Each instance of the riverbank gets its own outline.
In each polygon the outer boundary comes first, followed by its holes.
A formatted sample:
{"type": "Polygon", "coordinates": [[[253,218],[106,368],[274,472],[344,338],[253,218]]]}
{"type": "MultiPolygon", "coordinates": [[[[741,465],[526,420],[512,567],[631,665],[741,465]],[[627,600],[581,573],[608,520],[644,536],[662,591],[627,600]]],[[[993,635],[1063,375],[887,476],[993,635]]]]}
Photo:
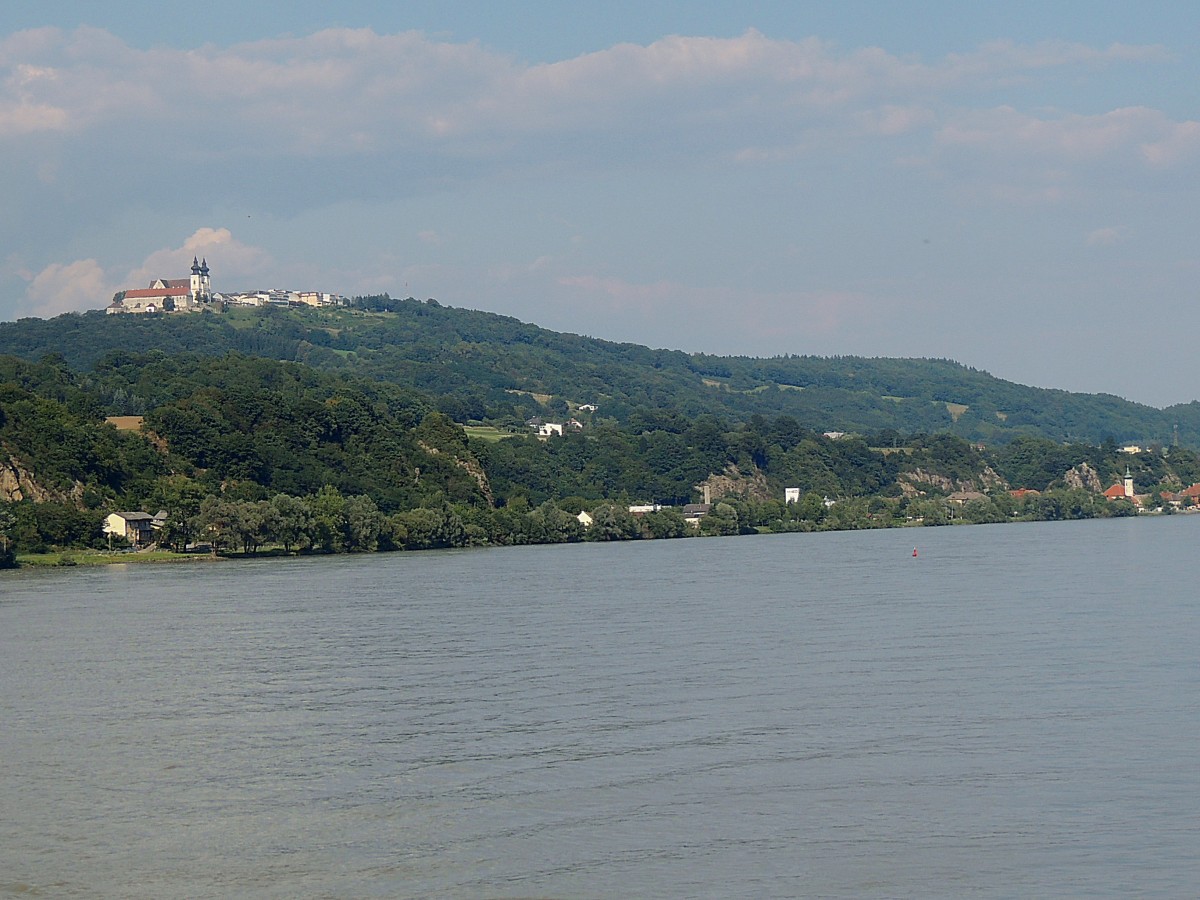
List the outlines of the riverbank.
{"type": "Polygon", "coordinates": [[[156,563],[179,563],[209,561],[221,558],[206,554],[184,554],[163,550],[142,552],[104,551],[73,551],[69,550],[36,554],[16,554],[17,567],[58,567],[156,563]]]}

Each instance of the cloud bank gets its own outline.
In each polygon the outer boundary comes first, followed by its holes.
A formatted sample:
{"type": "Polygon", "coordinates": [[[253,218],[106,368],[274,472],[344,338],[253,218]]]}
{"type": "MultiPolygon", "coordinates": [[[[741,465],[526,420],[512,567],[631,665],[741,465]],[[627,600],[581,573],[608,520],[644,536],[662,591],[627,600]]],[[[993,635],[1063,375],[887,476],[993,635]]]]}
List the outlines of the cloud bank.
{"type": "Polygon", "coordinates": [[[8,255],[0,267],[0,315],[40,314],[104,306],[114,291],[183,272],[192,255],[209,256],[217,289],[291,286],[354,293],[413,293],[517,315],[556,328],[713,352],[826,352],[952,356],[991,366],[1026,364],[1028,341],[1004,349],[980,311],[1004,306],[1015,328],[1040,320],[1061,330],[1084,303],[1095,318],[1115,317],[1142,284],[1171,297],[1183,288],[1175,273],[1194,271],[1197,253],[1181,237],[1195,203],[1200,124],[1150,93],[1111,89],[1124,72],[1173,72],[1183,63],[1158,45],[999,41],[930,59],[808,38],[782,41],[755,29],[730,37],[669,35],[646,45],[622,43],[567,59],[533,64],[475,42],[450,42],[417,32],[334,29],[223,46],[131,46],[105,30],[41,28],[0,37],[0,237],[8,255]]]}

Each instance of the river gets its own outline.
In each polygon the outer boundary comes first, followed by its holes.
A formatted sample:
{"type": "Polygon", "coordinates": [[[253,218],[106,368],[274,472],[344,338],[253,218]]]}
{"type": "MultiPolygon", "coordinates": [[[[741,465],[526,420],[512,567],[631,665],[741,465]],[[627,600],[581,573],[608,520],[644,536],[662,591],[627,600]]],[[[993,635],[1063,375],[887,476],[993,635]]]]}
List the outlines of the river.
{"type": "Polygon", "coordinates": [[[1189,567],[1200,536],[1200,515],[1157,518],[876,531],[3,573],[0,587],[0,897],[204,898],[547,897],[1182,897],[1200,892],[1200,610],[1189,567]]]}

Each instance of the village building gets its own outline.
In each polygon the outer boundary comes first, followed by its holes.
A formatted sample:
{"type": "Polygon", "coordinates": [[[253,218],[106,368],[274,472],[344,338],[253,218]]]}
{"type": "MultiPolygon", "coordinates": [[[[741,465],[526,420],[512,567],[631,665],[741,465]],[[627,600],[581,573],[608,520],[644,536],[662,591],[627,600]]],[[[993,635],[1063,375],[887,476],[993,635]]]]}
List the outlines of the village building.
{"type": "Polygon", "coordinates": [[[108,515],[104,522],[103,529],[104,533],[126,538],[134,548],[141,547],[153,541],[153,537],[155,517],[148,513],[140,512],[115,512],[108,515]]]}
{"type": "Polygon", "coordinates": [[[968,503],[988,499],[986,494],[978,491],[963,490],[954,492],[947,496],[946,501],[962,506],[968,503]]]}
{"type": "Polygon", "coordinates": [[[1122,482],[1114,484],[1102,493],[1108,500],[1118,499],[1126,499],[1133,500],[1135,499],[1133,479],[1128,468],[1122,482]]]}
{"type": "Polygon", "coordinates": [[[209,309],[221,310],[228,306],[326,307],[347,305],[346,298],[338,294],[314,291],[294,291],[278,289],[231,293],[216,293],[212,291],[210,273],[206,260],[194,257],[189,278],[156,279],[146,288],[130,289],[119,292],[106,310],[109,315],[126,313],[151,314],[174,312],[191,312],[209,309]]]}

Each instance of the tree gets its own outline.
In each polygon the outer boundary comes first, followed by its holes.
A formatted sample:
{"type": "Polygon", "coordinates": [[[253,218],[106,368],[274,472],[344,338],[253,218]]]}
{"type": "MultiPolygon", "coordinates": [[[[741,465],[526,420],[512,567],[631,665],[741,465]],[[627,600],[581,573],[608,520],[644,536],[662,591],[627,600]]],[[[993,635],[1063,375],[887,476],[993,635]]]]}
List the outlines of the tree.
{"type": "Polygon", "coordinates": [[[367,552],[376,550],[384,522],[376,504],[367,495],[357,495],[346,499],[343,505],[340,526],[342,548],[347,552],[367,552]]]}
{"type": "Polygon", "coordinates": [[[609,504],[598,505],[592,512],[593,524],[586,532],[585,539],[591,541],[612,541],[633,539],[640,536],[640,529],[633,515],[624,508],[609,504]]]}
{"type": "Polygon", "coordinates": [[[311,546],[315,522],[309,506],[304,500],[281,493],[270,500],[274,513],[275,538],[283,545],[285,552],[290,553],[295,549],[311,546]]]}
{"type": "Polygon", "coordinates": [[[232,532],[242,547],[244,553],[255,553],[268,537],[267,529],[270,504],[264,501],[238,501],[231,504],[230,521],[232,532]]]}
{"type": "Polygon", "coordinates": [[[341,530],[341,524],[345,501],[340,492],[334,486],[325,484],[309,502],[313,523],[313,544],[326,552],[332,552],[337,549],[341,530]]]}
{"type": "Polygon", "coordinates": [[[438,509],[420,508],[396,514],[393,518],[393,526],[397,535],[403,534],[404,548],[414,550],[460,547],[468,546],[469,538],[465,525],[449,506],[438,509]]]}
{"type": "Polygon", "coordinates": [[[739,518],[736,508],[728,502],[721,501],[715,504],[708,514],[700,520],[700,530],[703,535],[735,535],[739,533],[739,518]]]}
{"type": "Polygon", "coordinates": [[[157,480],[148,498],[152,510],[167,510],[168,517],[159,535],[158,541],[179,552],[184,551],[195,535],[195,522],[207,493],[203,485],[186,475],[171,475],[157,480]]]}
{"type": "Polygon", "coordinates": [[[0,568],[10,568],[15,566],[15,555],[10,544],[8,533],[16,523],[16,517],[5,508],[0,508],[0,568]]]}
{"type": "Polygon", "coordinates": [[[646,514],[643,518],[643,525],[646,532],[653,538],[657,539],[686,537],[692,535],[692,528],[680,512],[673,508],[666,508],[646,514]]]}
{"type": "Polygon", "coordinates": [[[236,537],[234,522],[235,516],[234,504],[214,495],[210,495],[202,501],[199,511],[191,525],[196,534],[206,536],[211,543],[213,553],[216,554],[235,543],[236,537]]]}

